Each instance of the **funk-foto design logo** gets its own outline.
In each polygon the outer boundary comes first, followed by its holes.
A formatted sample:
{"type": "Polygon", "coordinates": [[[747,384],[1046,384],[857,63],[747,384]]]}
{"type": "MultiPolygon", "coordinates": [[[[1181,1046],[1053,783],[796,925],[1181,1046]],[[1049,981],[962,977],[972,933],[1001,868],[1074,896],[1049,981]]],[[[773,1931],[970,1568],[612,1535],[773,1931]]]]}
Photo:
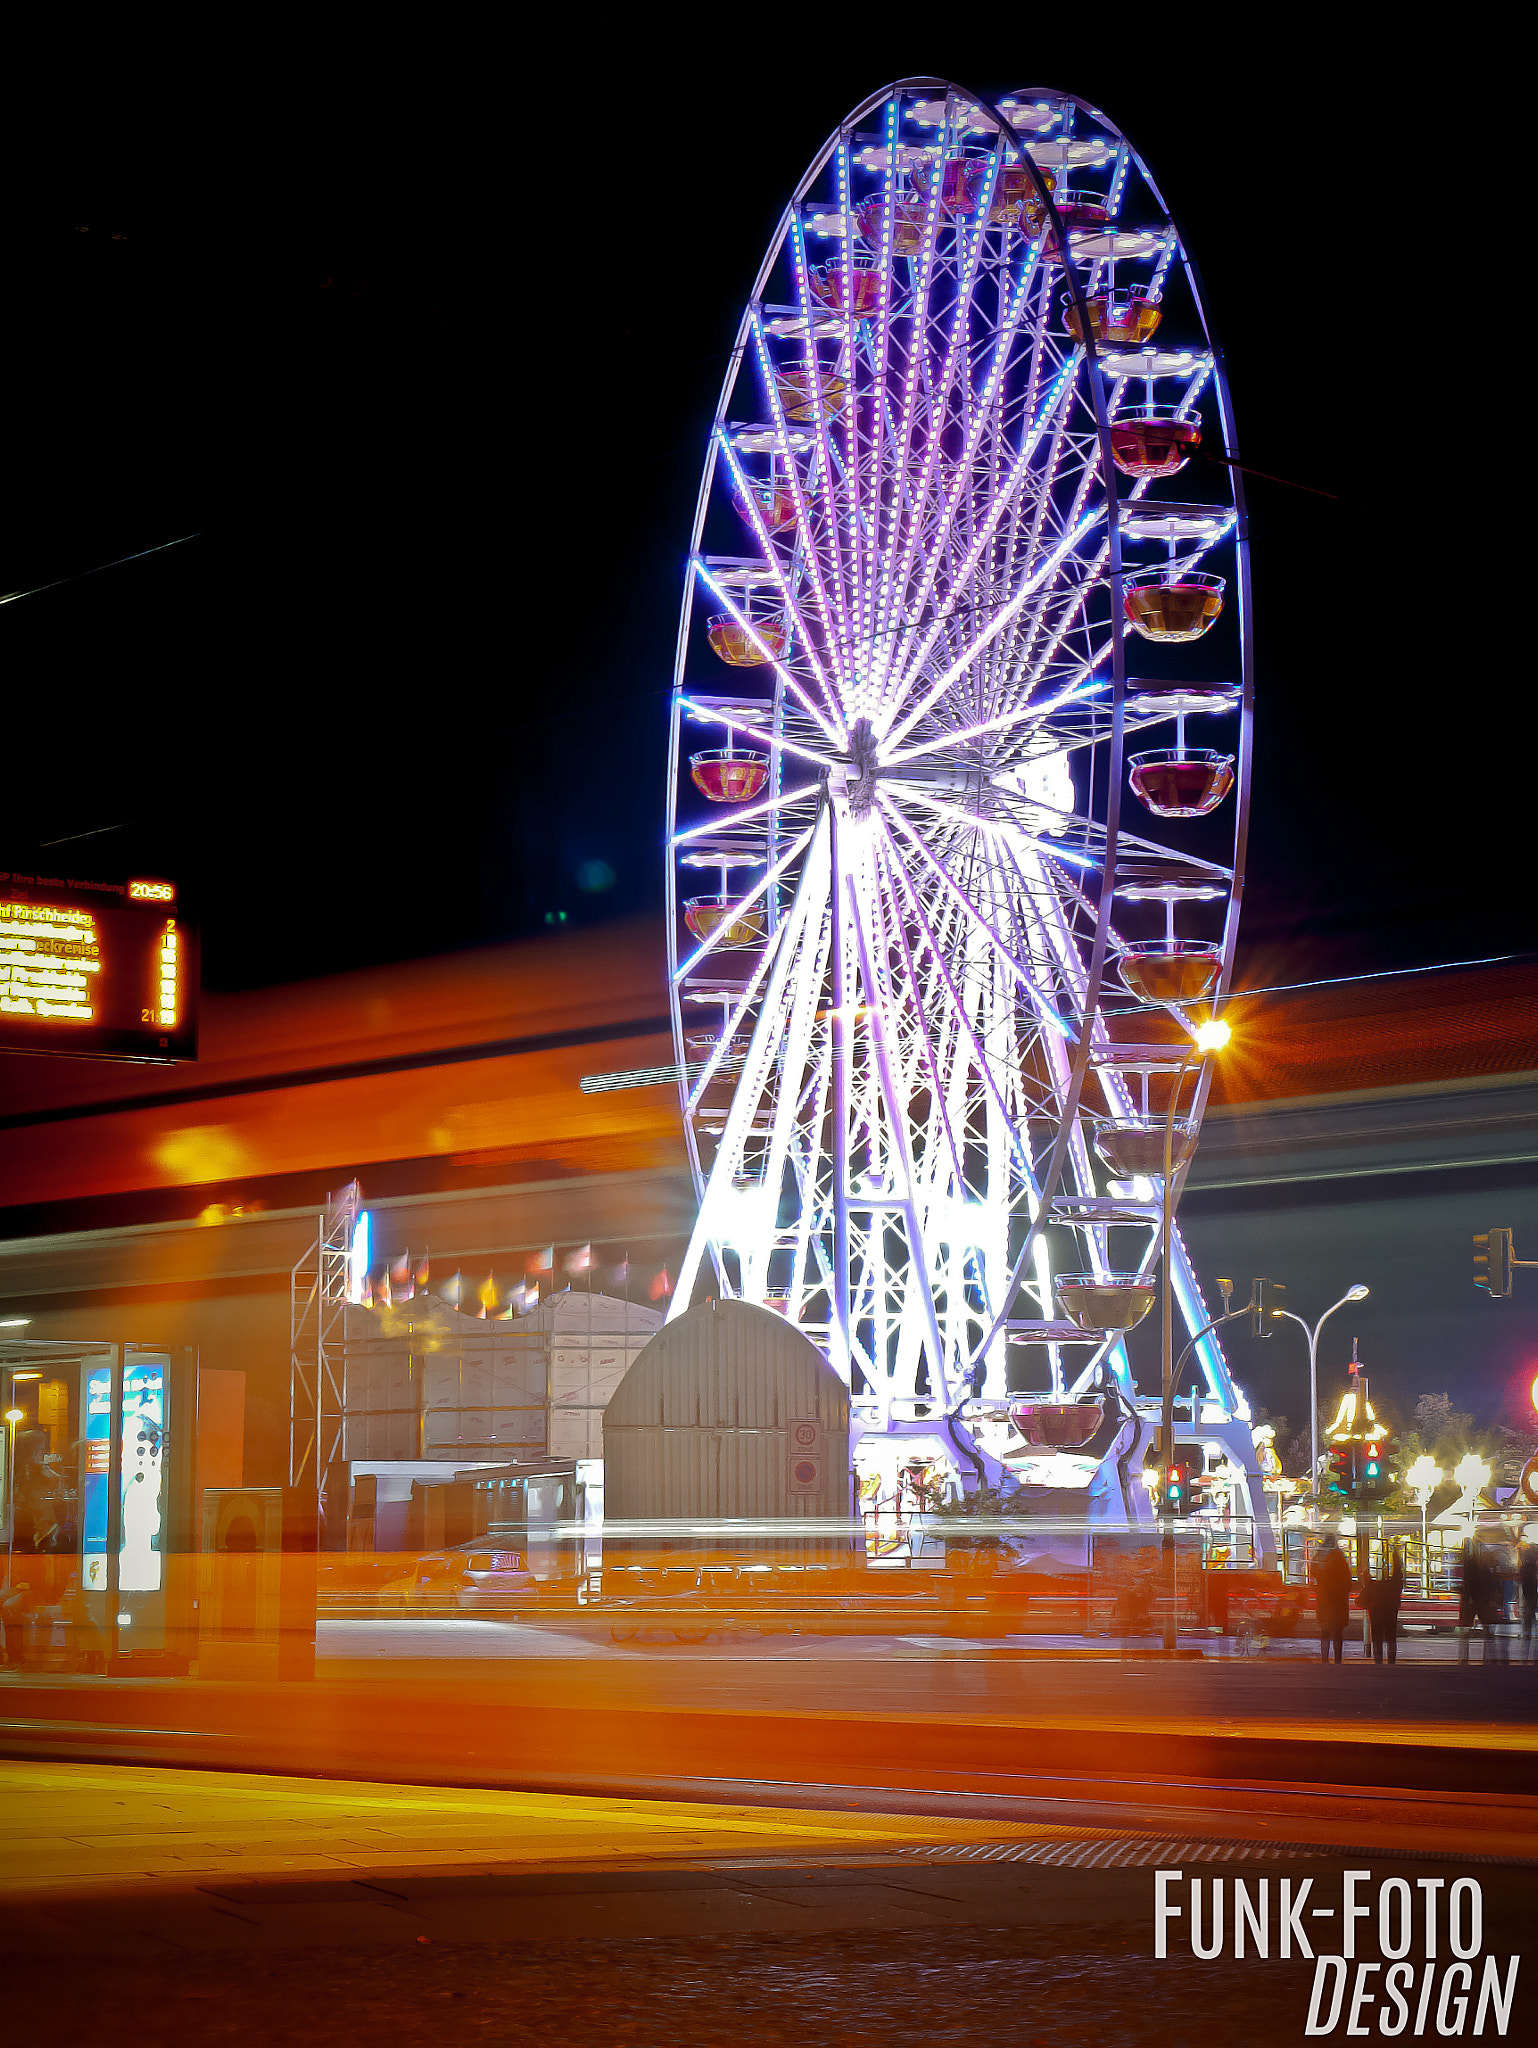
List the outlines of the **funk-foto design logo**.
{"type": "Polygon", "coordinates": [[[1373,1887],[1370,1870],[1345,1870],[1339,1906],[1309,1903],[1315,1880],[1280,1878],[1276,1927],[1271,1916],[1270,1879],[1186,1878],[1178,1868],[1155,1871],[1155,1958],[1168,1955],[1170,1923],[1185,1921],[1191,1950],[1198,1959],[1268,1957],[1274,1930],[1277,1956],[1315,1962],[1305,2036],[1329,2036],[1343,2025],[1347,2036],[1453,2037],[1468,2034],[1505,2037],[1512,2013],[1520,1958],[1483,1954],[1483,1892],[1474,1878],[1386,1878],[1373,1887]],[[1380,1960],[1357,1960],[1358,1924],[1375,1921],[1380,1960]],[[1189,1884],[1189,1899],[1182,1904],[1177,1887],[1189,1884]]]}

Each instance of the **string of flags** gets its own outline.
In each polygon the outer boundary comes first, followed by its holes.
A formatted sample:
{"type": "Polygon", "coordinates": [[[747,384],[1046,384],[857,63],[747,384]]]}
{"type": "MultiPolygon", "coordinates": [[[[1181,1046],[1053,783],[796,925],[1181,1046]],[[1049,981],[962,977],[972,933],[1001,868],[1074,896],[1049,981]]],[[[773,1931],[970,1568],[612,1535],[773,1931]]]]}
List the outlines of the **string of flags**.
{"type": "MultiPolygon", "coordinates": [[[[567,1248],[558,1259],[555,1245],[537,1248],[525,1255],[523,1276],[509,1282],[500,1281],[493,1270],[478,1282],[458,1270],[434,1283],[428,1252],[415,1259],[407,1249],[364,1281],[360,1305],[369,1308],[393,1308],[424,1294],[459,1312],[481,1320],[511,1321],[531,1312],[557,1291],[555,1277],[558,1270],[566,1276],[591,1275],[589,1283],[628,1290],[633,1272],[628,1257],[610,1265],[598,1260],[590,1243],[567,1248]]],[[[664,1300],[672,1293],[672,1280],[666,1266],[650,1276],[645,1286],[652,1302],[664,1300]]]]}

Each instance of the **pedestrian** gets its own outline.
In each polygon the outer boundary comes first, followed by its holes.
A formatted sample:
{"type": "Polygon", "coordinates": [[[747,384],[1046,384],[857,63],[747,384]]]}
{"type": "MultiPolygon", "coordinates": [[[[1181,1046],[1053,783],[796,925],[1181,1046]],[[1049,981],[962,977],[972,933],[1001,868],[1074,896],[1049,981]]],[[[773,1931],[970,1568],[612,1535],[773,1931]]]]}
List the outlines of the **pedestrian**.
{"type": "Polygon", "coordinates": [[[1538,1608],[1538,1544],[1526,1540],[1520,1547],[1518,1574],[1520,1595],[1521,1647],[1523,1661],[1533,1662],[1538,1649],[1534,1642],[1535,1626],[1535,1612],[1538,1608]]]}
{"type": "Polygon", "coordinates": [[[1478,1619],[1482,1568],[1475,1541],[1470,1537],[1465,1540],[1459,1586],[1458,1634],[1459,1638],[1459,1664],[1468,1664],[1471,1637],[1478,1619]]]}
{"type": "Polygon", "coordinates": [[[1509,1665],[1509,1644],[1506,1633],[1506,1580],[1498,1554],[1493,1549],[1482,1563],[1476,1599],[1479,1619],[1485,1630],[1484,1661],[1488,1664],[1509,1665]]]}
{"type": "Polygon", "coordinates": [[[1321,1661],[1329,1662],[1332,1644],[1335,1663],[1342,1663],[1344,1634],[1348,1622],[1351,1585],[1350,1567],[1332,1532],[1326,1535],[1309,1572],[1315,1589],[1316,1614],[1320,1633],[1321,1661]]]}
{"type": "Polygon", "coordinates": [[[1398,1547],[1392,1546],[1386,1569],[1379,1578],[1369,1575],[1362,1588],[1362,1603],[1368,1615],[1374,1664],[1381,1664],[1386,1660],[1392,1666],[1396,1661],[1398,1619],[1404,1584],[1404,1566],[1398,1547]]]}

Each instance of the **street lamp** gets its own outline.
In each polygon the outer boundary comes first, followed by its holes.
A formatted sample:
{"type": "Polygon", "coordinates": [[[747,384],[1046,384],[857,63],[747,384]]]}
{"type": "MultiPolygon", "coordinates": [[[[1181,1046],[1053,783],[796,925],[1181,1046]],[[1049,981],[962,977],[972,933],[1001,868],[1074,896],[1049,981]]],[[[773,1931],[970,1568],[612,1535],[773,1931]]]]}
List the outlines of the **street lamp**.
{"type": "Polygon", "coordinates": [[[11,1590],[14,1570],[15,1500],[15,1434],[17,1425],[26,1419],[26,1411],[14,1404],[14,1394],[12,1404],[3,1412],[8,1431],[5,1475],[8,1528],[8,1542],[6,1584],[7,1594],[11,1590]]]}
{"type": "Polygon", "coordinates": [[[1319,1334],[1325,1320],[1342,1306],[1366,1298],[1370,1292],[1368,1285],[1357,1283],[1352,1285],[1342,1297],[1322,1314],[1311,1330],[1304,1318],[1286,1310],[1274,1310],[1274,1314],[1296,1322],[1304,1330],[1309,1346],[1310,1386],[1310,1436],[1311,1456],[1310,1483],[1315,1497],[1315,1517],[1317,1522],[1318,1453],[1317,1436],[1318,1402],[1317,1397],[1317,1347],[1319,1334]]]}
{"type": "MultiPolygon", "coordinates": [[[[1227,1021],[1212,1017],[1195,1028],[1192,1045],[1176,1069],[1165,1118],[1161,1202],[1161,1270],[1162,1312],[1161,1357],[1162,1404],[1158,1462],[1161,1471],[1168,1471],[1173,1459],[1172,1288],[1170,1278],[1170,1257],[1172,1229],[1173,1127],[1185,1074],[1194,1062],[1203,1060],[1229,1043],[1232,1033],[1227,1021]]],[[[1169,1516],[1165,1516],[1162,1548],[1169,1567],[1172,1589],[1171,1605],[1165,1622],[1164,1647],[1171,1652],[1176,1648],[1175,1575],[1175,1536],[1169,1516]]]]}
{"type": "Polygon", "coordinates": [[[1415,1496],[1421,1512],[1423,1534],[1421,1560],[1422,1597],[1429,1597],[1429,1575],[1427,1512],[1430,1500],[1443,1477],[1441,1469],[1429,1454],[1421,1454],[1405,1472],[1405,1483],[1415,1496]]]}
{"type": "Polygon", "coordinates": [[[1453,1477],[1463,1490],[1463,1495],[1455,1507],[1465,1512],[1472,1531],[1478,1514],[1477,1497],[1490,1483],[1492,1467],[1476,1452],[1470,1450],[1454,1468],[1453,1477]]]}

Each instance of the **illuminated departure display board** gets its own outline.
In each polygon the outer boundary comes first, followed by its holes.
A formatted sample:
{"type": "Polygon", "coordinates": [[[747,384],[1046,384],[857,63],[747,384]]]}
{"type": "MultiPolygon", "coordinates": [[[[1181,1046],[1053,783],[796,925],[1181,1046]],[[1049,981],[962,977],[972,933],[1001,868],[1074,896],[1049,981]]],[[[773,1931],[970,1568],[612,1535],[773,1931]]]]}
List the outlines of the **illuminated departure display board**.
{"type": "Polygon", "coordinates": [[[179,905],[176,885],[164,880],[86,881],[0,871],[0,1050],[170,1062],[197,1057],[198,956],[196,928],[179,905]]]}

